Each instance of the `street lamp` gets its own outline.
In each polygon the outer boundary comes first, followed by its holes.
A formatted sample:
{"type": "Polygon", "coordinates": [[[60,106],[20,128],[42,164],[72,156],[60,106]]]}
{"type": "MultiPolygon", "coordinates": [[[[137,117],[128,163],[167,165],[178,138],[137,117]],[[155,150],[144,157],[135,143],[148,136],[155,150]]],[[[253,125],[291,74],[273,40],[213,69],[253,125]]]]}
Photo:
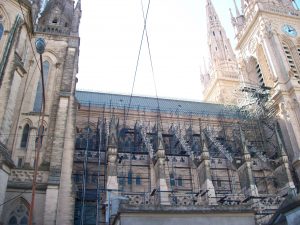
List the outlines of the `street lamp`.
{"type": "Polygon", "coordinates": [[[42,38],[37,38],[35,42],[36,50],[40,55],[40,71],[42,83],[42,92],[43,98],[42,107],[40,113],[42,126],[39,126],[38,133],[37,143],[36,147],[34,165],[34,171],[32,185],[32,197],[29,212],[29,225],[32,225],[33,217],[33,213],[35,200],[36,182],[38,167],[39,156],[40,150],[42,146],[42,140],[43,130],[45,129],[40,129],[40,127],[42,127],[44,119],[45,111],[45,91],[44,84],[43,67],[43,63],[42,54],[44,53],[46,44],[44,39],[42,38]]]}

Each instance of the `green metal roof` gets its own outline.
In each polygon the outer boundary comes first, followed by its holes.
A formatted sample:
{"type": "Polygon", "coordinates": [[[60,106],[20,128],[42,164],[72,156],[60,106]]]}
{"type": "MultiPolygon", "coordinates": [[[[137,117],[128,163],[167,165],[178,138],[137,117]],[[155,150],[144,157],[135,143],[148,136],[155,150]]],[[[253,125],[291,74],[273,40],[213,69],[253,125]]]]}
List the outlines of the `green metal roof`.
{"type": "Polygon", "coordinates": [[[177,114],[182,115],[193,115],[216,116],[221,116],[225,117],[236,118],[240,116],[237,110],[232,107],[228,108],[223,105],[219,104],[214,104],[194,101],[190,101],[173,99],[160,98],[137,96],[133,96],[127,95],[107,93],[96,92],[82,91],[77,90],[75,95],[78,101],[81,105],[88,106],[89,104],[94,107],[102,107],[120,109],[128,108],[130,104],[130,109],[145,111],[157,111],[158,107],[158,103],[161,112],[177,114]],[[132,102],[130,103],[130,97],[132,102]]]}

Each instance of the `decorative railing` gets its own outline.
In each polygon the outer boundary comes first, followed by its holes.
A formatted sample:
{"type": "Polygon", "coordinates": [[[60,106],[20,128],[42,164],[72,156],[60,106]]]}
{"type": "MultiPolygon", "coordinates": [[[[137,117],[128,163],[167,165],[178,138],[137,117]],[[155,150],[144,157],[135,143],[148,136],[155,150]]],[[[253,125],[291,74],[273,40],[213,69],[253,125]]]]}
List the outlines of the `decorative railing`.
{"type": "Polygon", "coordinates": [[[36,29],[37,32],[47,33],[56,34],[65,35],[69,35],[70,33],[70,28],[65,28],[60,26],[52,25],[39,25],[41,26],[37,26],[36,29]]]}
{"type": "MultiPolygon", "coordinates": [[[[9,178],[9,181],[16,182],[32,182],[33,178],[34,171],[32,170],[27,170],[13,169],[12,171],[11,169],[11,174],[9,178]]],[[[37,183],[47,183],[48,181],[49,172],[47,171],[38,171],[37,178],[36,177],[37,183]]]]}

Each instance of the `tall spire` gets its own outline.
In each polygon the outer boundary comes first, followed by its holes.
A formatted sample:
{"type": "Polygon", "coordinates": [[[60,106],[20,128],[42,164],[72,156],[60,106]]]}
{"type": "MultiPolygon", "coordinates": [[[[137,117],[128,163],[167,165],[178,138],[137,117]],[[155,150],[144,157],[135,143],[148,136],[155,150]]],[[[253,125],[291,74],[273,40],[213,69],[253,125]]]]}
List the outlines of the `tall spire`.
{"type": "Polygon", "coordinates": [[[208,43],[210,52],[210,56],[212,61],[212,66],[215,67],[218,65],[223,64],[229,61],[236,61],[235,55],[233,51],[232,47],[224,29],[221,23],[214,7],[211,0],[207,0],[206,10],[207,16],[207,23],[208,39],[208,43]]]}
{"type": "Polygon", "coordinates": [[[81,0],[78,0],[76,5],[73,17],[72,24],[72,33],[78,33],[79,26],[82,12],[81,9],[81,0]]]}
{"type": "Polygon", "coordinates": [[[245,12],[245,4],[244,0],[241,0],[241,4],[242,14],[246,13],[245,12]]]}
{"type": "Polygon", "coordinates": [[[205,73],[207,76],[202,76],[203,91],[204,100],[210,102],[220,103],[224,104],[236,104],[236,98],[232,95],[232,91],[238,88],[240,82],[239,77],[237,62],[235,55],[229,40],[213,5],[211,0],[207,0],[206,8],[207,18],[207,32],[208,38],[207,38],[210,55],[210,64],[209,73],[205,73]]]}
{"type": "Polygon", "coordinates": [[[239,17],[241,15],[236,3],[236,0],[233,0],[234,2],[236,12],[236,16],[239,17]]]}

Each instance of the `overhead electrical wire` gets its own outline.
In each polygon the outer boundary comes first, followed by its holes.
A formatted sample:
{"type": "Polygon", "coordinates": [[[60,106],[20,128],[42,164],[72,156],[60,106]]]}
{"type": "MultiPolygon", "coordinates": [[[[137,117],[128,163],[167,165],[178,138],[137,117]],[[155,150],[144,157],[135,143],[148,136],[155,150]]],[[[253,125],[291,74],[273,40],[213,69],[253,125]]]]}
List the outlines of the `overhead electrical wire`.
{"type": "Polygon", "coordinates": [[[126,116],[125,122],[125,124],[128,117],[129,111],[132,101],[133,94],[137,73],[140,57],[142,47],[143,43],[144,36],[146,29],[148,14],[151,0],[148,1],[148,2],[146,14],[144,21],[143,32],[142,30],[142,35],[138,52],[138,54],[135,69],[133,81],[131,92],[129,103],[129,105],[126,116]]]}

